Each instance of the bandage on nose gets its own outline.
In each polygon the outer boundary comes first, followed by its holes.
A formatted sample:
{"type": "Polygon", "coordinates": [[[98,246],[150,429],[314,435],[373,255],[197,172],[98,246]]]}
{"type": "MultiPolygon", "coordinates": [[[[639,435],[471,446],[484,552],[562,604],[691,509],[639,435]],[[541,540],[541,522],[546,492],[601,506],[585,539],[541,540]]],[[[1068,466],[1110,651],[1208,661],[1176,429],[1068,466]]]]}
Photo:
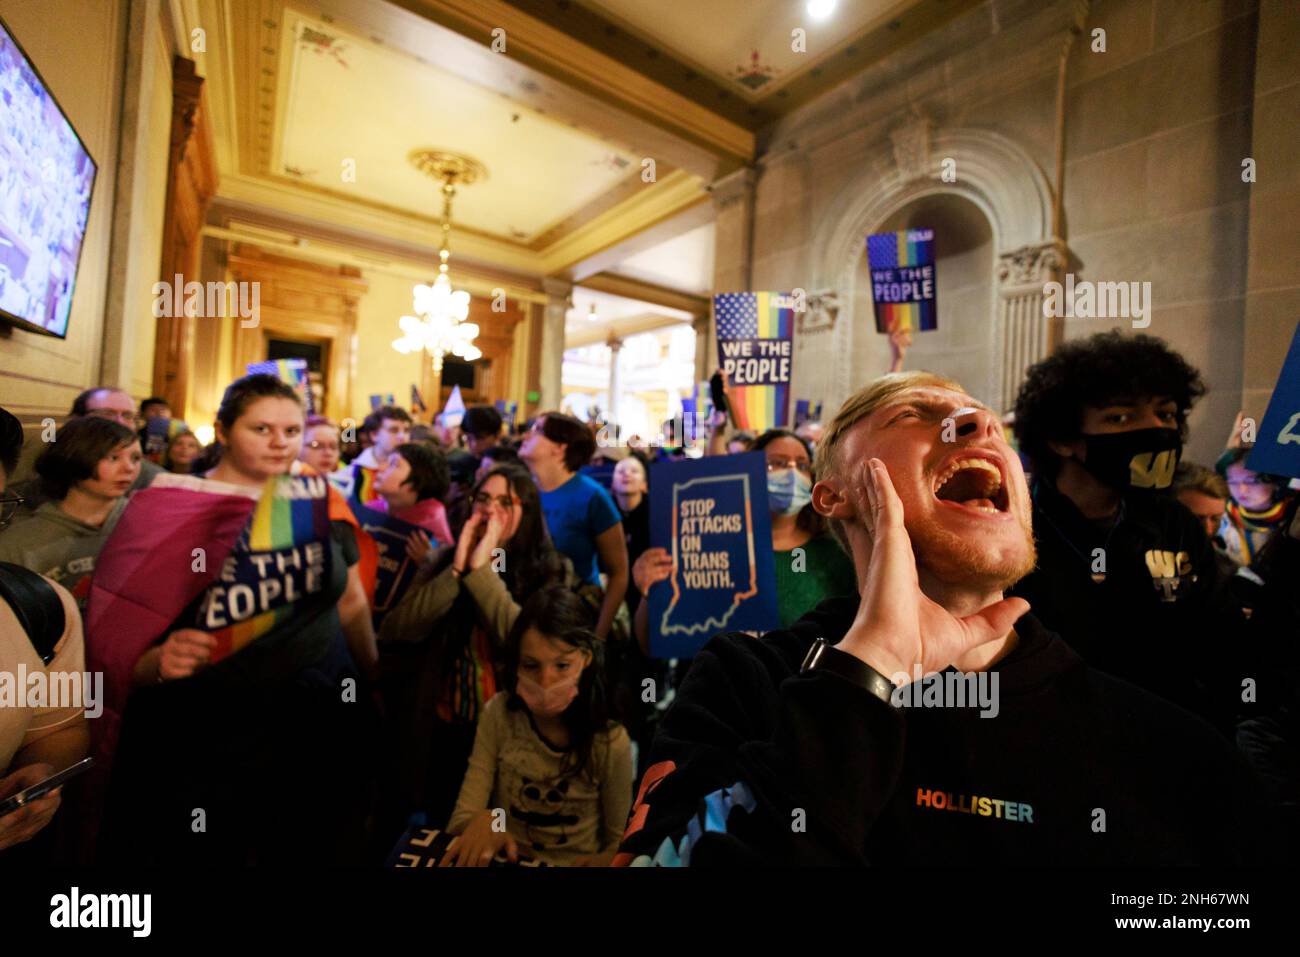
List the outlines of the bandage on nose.
{"type": "Polygon", "coordinates": [[[973,416],[977,415],[980,410],[974,407],[964,407],[955,411],[951,417],[954,421],[959,422],[956,429],[958,435],[965,436],[970,434],[978,429],[979,423],[973,416]],[[962,419],[967,421],[961,422],[962,419]]]}

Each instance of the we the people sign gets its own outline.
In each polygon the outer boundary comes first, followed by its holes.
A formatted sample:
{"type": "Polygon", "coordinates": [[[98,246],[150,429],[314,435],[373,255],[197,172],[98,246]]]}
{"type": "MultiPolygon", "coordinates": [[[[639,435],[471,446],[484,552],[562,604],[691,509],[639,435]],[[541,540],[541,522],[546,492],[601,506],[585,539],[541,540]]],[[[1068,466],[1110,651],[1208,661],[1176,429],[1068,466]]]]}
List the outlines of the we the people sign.
{"type": "Polygon", "coordinates": [[[871,235],[867,239],[868,264],[871,275],[872,295],[878,332],[887,333],[898,331],[927,331],[937,328],[937,296],[933,229],[915,229],[871,235]]]}
{"type": "Polygon", "coordinates": [[[758,432],[787,423],[792,365],[792,334],[794,322],[794,298],[789,294],[774,292],[719,293],[714,299],[719,355],[727,379],[734,420],[739,428],[758,432]]]}

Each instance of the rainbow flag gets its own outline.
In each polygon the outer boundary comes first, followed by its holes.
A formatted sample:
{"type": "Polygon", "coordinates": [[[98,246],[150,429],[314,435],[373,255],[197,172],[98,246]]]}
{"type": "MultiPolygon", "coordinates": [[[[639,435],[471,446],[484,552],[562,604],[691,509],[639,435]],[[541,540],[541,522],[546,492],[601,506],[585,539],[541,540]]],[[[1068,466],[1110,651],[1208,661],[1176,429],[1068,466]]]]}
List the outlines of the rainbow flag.
{"type": "Polygon", "coordinates": [[[293,386],[302,398],[307,414],[315,414],[314,399],[310,388],[307,361],[303,359],[280,359],[247,364],[247,374],[270,374],[293,386]]]}
{"type": "Polygon", "coordinates": [[[794,302],[788,293],[766,292],[721,293],[713,296],[719,352],[727,379],[732,416],[738,428],[759,432],[786,424],[788,418],[792,361],[794,302]]]}
{"type": "Polygon", "coordinates": [[[867,248],[877,329],[882,334],[898,330],[925,331],[937,329],[937,282],[935,272],[934,233],[929,229],[915,229],[867,236],[867,248]]]}
{"type": "Polygon", "coordinates": [[[211,632],[218,640],[210,661],[214,664],[260,637],[294,614],[302,614],[306,603],[330,597],[331,553],[330,541],[329,486],[324,477],[279,475],[269,479],[222,571],[203,595],[197,613],[196,627],[211,632]]]}
{"type": "Polygon", "coordinates": [[[378,470],[369,468],[354,462],[351,467],[353,472],[352,497],[361,504],[366,505],[379,499],[379,495],[374,489],[378,470]]]}

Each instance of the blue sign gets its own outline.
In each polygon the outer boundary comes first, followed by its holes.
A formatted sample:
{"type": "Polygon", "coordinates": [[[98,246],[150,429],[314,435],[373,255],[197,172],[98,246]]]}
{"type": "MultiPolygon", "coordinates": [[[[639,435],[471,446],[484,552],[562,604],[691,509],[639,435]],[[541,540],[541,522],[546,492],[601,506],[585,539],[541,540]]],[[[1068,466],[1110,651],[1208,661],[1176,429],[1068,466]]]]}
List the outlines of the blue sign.
{"type": "Polygon", "coordinates": [[[652,586],[648,595],[651,657],[690,658],[716,634],[728,631],[766,631],[779,626],[773,561],[765,454],[753,453],[658,462],[651,467],[650,545],[667,549],[674,562],[671,577],[652,586]]]}
{"type": "Polygon", "coordinates": [[[373,608],[373,615],[376,627],[387,612],[396,607],[418,571],[418,566],[405,552],[410,533],[422,530],[414,525],[365,506],[354,498],[349,500],[349,504],[362,530],[374,540],[377,546],[378,558],[373,608]]]}
{"type": "Polygon", "coordinates": [[[1247,467],[1254,471],[1292,477],[1300,477],[1300,326],[1298,324],[1264,417],[1258,429],[1254,448],[1246,460],[1247,467]]]}

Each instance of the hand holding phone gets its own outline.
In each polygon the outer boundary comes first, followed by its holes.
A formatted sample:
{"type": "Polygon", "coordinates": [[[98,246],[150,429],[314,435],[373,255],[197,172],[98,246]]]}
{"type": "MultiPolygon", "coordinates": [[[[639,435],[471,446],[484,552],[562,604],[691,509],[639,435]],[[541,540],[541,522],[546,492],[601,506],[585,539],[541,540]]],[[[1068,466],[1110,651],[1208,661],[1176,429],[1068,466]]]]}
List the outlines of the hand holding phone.
{"type": "Polygon", "coordinates": [[[63,783],[90,768],[95,761],[88,757],[55,774],[53,767],[44,763],[27,765],[0,781],[0,820],[36,802],[53,797],[57,801],[57,792],[63,783]]]}
{"type": "Polygon", "coordinates": [[[59,784],[88,767],[94,762],[88,758],[57,775],[51,765],[42,763],[27,765],[0,779],[0,851],[31,839],[45,827],[53,817],[61,802],[59,784]]]}

